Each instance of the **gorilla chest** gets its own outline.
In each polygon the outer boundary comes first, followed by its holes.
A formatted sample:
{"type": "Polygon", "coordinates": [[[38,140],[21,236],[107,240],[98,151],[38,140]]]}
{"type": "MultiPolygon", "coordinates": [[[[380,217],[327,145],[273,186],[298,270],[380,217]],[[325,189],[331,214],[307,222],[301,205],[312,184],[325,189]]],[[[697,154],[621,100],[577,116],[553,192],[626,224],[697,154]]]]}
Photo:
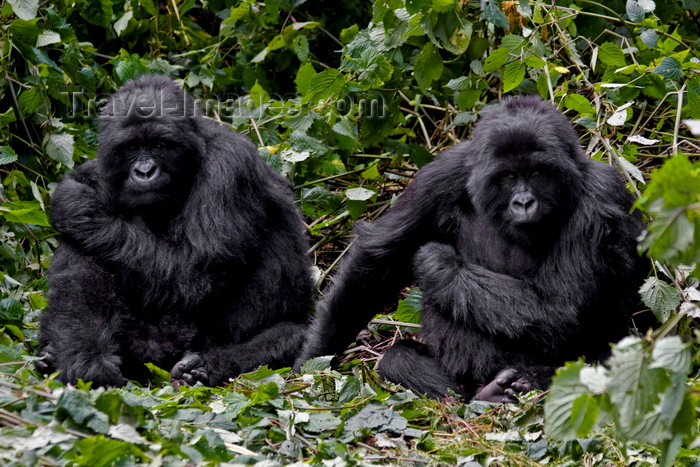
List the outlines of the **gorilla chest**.
{"type": "Polygon", "coordinates": [[[520,245],[503,236],[491,223],[475,217],[465,222],[462,228],[458,241],[458,248],[461,259],[468,264],[476,264],[494,272],[504,274],[518,278],[523,278],[533,273],[539,265],[539,258],[520,245]]]}

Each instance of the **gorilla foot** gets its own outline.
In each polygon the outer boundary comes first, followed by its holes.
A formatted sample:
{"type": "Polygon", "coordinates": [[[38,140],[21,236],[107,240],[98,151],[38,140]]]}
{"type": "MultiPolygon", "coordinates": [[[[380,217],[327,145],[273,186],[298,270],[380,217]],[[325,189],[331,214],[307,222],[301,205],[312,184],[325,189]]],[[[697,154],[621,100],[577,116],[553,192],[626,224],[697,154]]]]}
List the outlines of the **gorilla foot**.
{"type": "Polygon", "coordinates": [[[208,386],[210,381],[209,374],[202,358],[196,354],[187,355],[177,363],[175,365],[170,372],[172,385],[177,389],[183,384],[192,385],[199,381],[208,386]]]}
{"type": "Polygon", "coordinates": [[[481,387],[472,399],[473,400],[501,403],[518,403],[517,394],[523,394],[532,390],[532,384],[525,378],[520,376],[519,372],[513,368],[509,368],[501,371],[491,382],[481,387]]]}

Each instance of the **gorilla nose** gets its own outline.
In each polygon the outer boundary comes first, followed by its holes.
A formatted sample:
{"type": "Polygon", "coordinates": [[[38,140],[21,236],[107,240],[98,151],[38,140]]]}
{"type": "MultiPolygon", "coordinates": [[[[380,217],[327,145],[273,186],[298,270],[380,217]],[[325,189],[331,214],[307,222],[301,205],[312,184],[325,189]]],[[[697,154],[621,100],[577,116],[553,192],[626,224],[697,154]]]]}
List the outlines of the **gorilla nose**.
{"type": "Polygon", "coordinates": [[[133,165],[132,170],[132,178],[137,182],[148,182],[154,180],[159,174],[160,170],[157,164],[151,160],[146,160],[142,161],[138,161],[133,165]]]}
{"type": "Polygon", "coordinates": [[[532,217],[536,214],[538,207],[538,203],[535,197],[529,193],[516,193],[512,199],[510,208],[513,214],[522,220],[526,220],[532,217]]]}

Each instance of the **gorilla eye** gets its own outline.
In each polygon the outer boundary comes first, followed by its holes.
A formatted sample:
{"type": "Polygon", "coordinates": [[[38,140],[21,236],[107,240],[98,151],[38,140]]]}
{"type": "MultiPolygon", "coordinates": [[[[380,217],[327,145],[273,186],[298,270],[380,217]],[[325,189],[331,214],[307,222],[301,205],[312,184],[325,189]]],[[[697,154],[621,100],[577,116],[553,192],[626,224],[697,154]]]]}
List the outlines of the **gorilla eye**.
{"type": "Polygon", "coordinates": [[[532,178],[533,177],[536,177],[540,175],[540,172],[538,171],[534,171],[530,174],[532,178]]]}
{"type": "Polygon", "coordinates": [[[513,172],[508,172],[507,174],[507,178],[512,180],[516,178],[516,174],[513,172]]]}

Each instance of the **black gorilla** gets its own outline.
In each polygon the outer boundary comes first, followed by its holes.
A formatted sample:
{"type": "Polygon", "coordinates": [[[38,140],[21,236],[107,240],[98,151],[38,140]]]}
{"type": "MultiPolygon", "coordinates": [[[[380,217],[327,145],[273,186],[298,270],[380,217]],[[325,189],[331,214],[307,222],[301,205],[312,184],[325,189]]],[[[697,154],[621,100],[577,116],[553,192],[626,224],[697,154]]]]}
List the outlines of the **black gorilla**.
{"type": "Polygon", "coordinates": [[[531,96],[508,100],[484,116],[473,132],[473,139],[443,152],[436,161],[422,168],[393,208],[372,224],[359,226],[358,236],[328,292],[318,306],[317,315],[297,365],[311,357],[342,350],[365,323],[415,278],[424,293],[421,337],[424,343],[401,341],[388,350],[379,365],[380,376],[434,397],[446,394],[449,387],[469,399],[480,386],[487,386],[475,397],[495,401],[515,401],[514,394],[533,387],[546,388],[554,368],[581,355],[593,360],[605,356],[610,344],[626,334],[630,314],[639,302],[637,291],[649,267],[636,253],[636,239],[644,227],[640,214],[629,214],[633,200],[612,167],[584,157],[575,134],[565,117],[551,105],[531,96]]]}
{"type": "Polygon", "coordinates": [[[49,272],[49,307],[40,324],[40,345],[46,358],[40,368],[46,371],[63,370],[58,379],[72,383],[79,378],[100,385],[124,385],[128,379],[148,380],[147,361],[170,369],[174,384],[201,382],[213,386],[262,364],[291,365],[301,349],[313,289],[304,226],[287,182],[265,164],[248,138],[203,117],[192,98],[164,76],[147,75],[128,82],[112,96],[100,115],[98,157],[79,166],[58,185],[51,199],[51,221],[62,237],[49,272]]]}

